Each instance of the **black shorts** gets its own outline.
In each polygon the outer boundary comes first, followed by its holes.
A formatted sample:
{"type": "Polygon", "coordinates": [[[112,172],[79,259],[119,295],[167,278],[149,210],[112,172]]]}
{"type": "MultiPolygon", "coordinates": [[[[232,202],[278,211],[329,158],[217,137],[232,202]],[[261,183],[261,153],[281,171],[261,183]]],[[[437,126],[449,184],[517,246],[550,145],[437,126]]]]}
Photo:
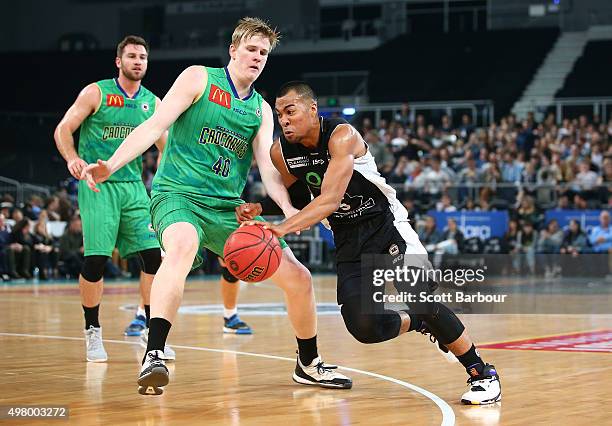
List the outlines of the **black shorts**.
{"type": "Polygon", "coordinates": [[[389,215],[384,215],[350,226],[335,226],[333,230],[336,247],[337,279],[337,301],[340,306],[349,298],[361,295],[363,291],[369,289],[362,289],[361,274],[361,255],[366,254],[388,254],[392,255],[407,254],[428,254],[420,242],[417,235],[408,221],[394,221],[394,217],[389,211],[389,215]]]}

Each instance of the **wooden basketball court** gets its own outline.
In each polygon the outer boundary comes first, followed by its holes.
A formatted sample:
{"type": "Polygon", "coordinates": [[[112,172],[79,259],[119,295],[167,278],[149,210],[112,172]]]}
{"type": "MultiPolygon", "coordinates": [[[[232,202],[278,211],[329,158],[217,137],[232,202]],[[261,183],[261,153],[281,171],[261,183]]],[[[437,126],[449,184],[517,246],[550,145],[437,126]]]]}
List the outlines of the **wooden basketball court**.
{"type": "MultiPolygon", "coordinates": [[[[316,276],[317,301],[322,304],[319,317],[319,347],[326,362],[341,365],[354,381],[353,390],[330,390],[297,385],[290,379],[295,362],[296,343],[287,318],[280,310],[284,295],[268,282],[257,285],[243,285],[240,297],[241,315],[255,330],[252,336],[223,335],[220,292],[216,280],[192,280],[187,283],[182,309],[168,339],[177,352],[177,363],[169,363],[171,381],[161,396],[142,396],[137,393],[136,380],[143,351],[136,338],[123,337],[123,330],[134,314],[125,305],[138,303],[137,282],[107,282],[100,312],[108,363],[86,363],[83,335],[83,316],[76,283],[36,285],[16,284],[0,286],[0,359],[2,367],[1,406],[69,406],[69,424],[186,424],[216,424],[223,425],[256,424],[346,425],[353,424],[467,425],[584,424],[597,425],[612,424],[612,408],[608,402],[612,391],[612,315],[471,315],[461,317],[478,345],[560,335],[595,336],[590,343],[557,350],[553,338],[540,345],[524,341],[514,349],[480,349],[483,358],[496,366],[502,377],[503,402],[487,407],[461,406],[459,402],[467,377],[460,364],[449,364],[423,335],[412,333],[382,344],[362,345],[349,335],[335,306],[335,275],[316,276]]],[[[49,419],[4,420],[2,424],[48,424],[49,419]]]]}

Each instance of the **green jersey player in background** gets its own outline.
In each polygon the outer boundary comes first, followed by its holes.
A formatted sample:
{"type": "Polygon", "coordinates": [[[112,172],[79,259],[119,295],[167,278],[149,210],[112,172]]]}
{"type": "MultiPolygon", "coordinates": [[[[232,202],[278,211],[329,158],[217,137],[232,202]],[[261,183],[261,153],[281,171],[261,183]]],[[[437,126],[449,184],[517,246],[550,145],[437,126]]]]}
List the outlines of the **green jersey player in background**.
{"type": "MultiPolygon", "coordinates": [[[[292,205],[279,173],[272,164],[269,153],[273,135],[273,117],[271,108],[253,88],[253,84],[263,70],[270,52],[276,44],[279,35],[264,22],[256,18],[241,19],[233,33],[229,49],[230,61],[226,68],[189,67],[181,73],[153,116],[132,132],[111,158],[86,167],[83,174],[92,190],[99,191],[98,184],[112,178],[124,165],[141,154],[170,127],[168,143],[153,184],[151,209],[154,228],[167,255],[155,276],[151,297],[151,315],[148,345],[138,380],[139,392],[160,394],[169,380],[168,371],[162,360],[165,342],[181,301],[186,277],[193,264],[199,263],[198,249],[206,247],[221,257],[225,240],[238,226],[234,208],[244,202],[240,199],[254,154],[266,191],[288,217],[298,212],[292,205]]],[[[283,254],[280,266],[271,279],[285,292],[288,315],[296,335],[299,353],[293,379],[299,383],[338,388],[351,388],[352,381],[323,363],[318,354],[316,342],[316,310],[311,275],[282,240],[283,254]]]]}
{"type": "MultiPolygon", "coordinates": [[[[103,291],[103,275],[106,264],[116,246],[122,257],[137,256],[142,268],[140,291],[145,311],[149,311],[149,301],[152,281],[161,261],[159,244],[151,225],[149,208],[150,200],[142,180],[142,160],[140,155],[101,186],[99,193],[92,193],[83,180],[79,182],[78,201],[83,227],[84,251],[84,261],[79,280],[80,295],[85,317],[86,357],[89,362],[104,362],[108,358],[103,345],[98,313],[103,291]]],[[[88,85],[82,90],[57,127],[54,135],[56,144],[73,177],[79,179],[84,166],[101,158],[107,159],[113,154],[130,132],[153,114],[160,101],[156,96],[141,84],[147,70],[149,48],[145,40],[137,36],[127,36],[118,44],[115,62],[119,71],[118,78],[103,80],[88,85]],[[75,149],[73,133],[80,127],[78,153],[75,149]]],[[[163,131],[155,141],[161,154],[165,144],[167,133],[163,131]]],[[[175,358],[172,349],[167,348],[166,358],[175,358]]]]}

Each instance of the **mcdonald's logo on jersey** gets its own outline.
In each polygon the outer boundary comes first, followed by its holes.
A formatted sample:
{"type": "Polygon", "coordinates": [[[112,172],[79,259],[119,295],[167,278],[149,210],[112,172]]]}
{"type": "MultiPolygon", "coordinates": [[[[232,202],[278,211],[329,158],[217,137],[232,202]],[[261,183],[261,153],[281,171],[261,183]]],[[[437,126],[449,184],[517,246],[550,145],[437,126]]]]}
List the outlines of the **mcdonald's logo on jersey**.
{"type": "Polygon", "coordinates": [[[124,107],[124,98],[122,95],[116,94],[107,94],[106,105],[110,107],[124,107]]]}
{"type": "Polygon", "coordinates": [[[228,109],[230,109],[231,105],[231,96],[229,92],[225,91],[213,84],[211,84],[209,95],[209,100],[215,103],[228,109]]]}

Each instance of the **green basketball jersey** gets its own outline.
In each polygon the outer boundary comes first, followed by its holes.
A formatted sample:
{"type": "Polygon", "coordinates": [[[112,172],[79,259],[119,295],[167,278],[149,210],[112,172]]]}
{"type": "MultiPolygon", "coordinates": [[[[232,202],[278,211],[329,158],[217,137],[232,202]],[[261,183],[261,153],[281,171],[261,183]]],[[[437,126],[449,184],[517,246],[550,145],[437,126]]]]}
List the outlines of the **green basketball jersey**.
{"type": "MultiPolygon", "coordinates": [[[[135,128],[151,116],[154,112],[156,99],[154,94],[141,85],[138,91],[133,98],[129,98],[116,79],[100,80],[96,83],[101,93],[101,99],[100,104],[96,112],[88,117],[82,124],[80,128],[79,147],[78,151],[81,158],[88,163],[93,163],[100,159],[107,161],[130,133],[135,128]]],[[[142,173],[142,160],[140,156],[112,174],[108,181],[140,181],[142,173]]]]}
{"type": "Polygon", "coordinates": [[[252,143],[261,125],[262,119],[262,96],[253,90],[244,100],[239,98],[226,68],[207,68],[208,74],[207,86],[201,97],[182,114],[170,128],[168,139],[159,169],[153,179],[152,192],[174,192],[189,193],[219,198],[238,199],[245,185],[250,168],[253,154],[252,143]]]}

